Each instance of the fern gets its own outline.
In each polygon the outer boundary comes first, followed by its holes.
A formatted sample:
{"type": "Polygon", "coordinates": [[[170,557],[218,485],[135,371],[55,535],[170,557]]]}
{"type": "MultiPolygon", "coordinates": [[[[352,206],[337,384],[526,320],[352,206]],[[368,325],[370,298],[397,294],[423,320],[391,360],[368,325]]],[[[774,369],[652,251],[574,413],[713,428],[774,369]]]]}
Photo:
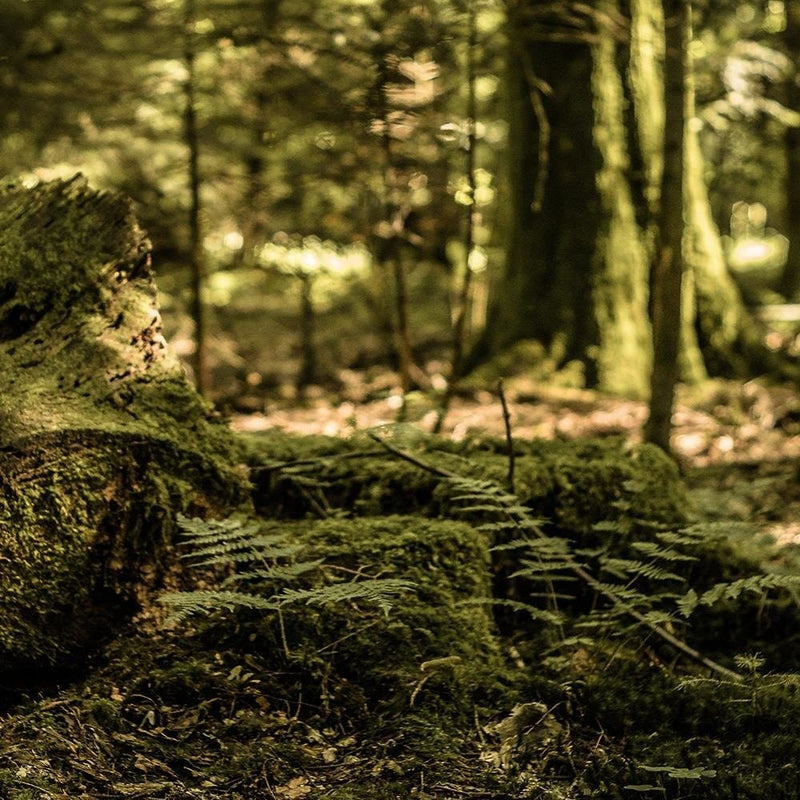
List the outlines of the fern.
{"type": "MultiPolygon", "coordinates": [[[[699,560],[697,556],[692,555],[678,551],[672,547],[659,545],[657,542],[649,541],[632,542],[631,547],[647,557],[667,562],[694,562],[699,560]]],[[[661,534],[656,534],[660,539],[661,534]]]]}
{"type": "MultiPolygon", "coordinates": [[[[482,529],[490,533],[497,532],[511,539],[510,543],[500,543],[499,548],[514,549],[527,548],[533,557],[525,561],[514,575],[530,579],[543,575],[547,582],[547,600],[551,611],[556,607],[557,595],[553,581],[563,579],[561,575],[555,576],[554,572],[570,573],[596,593],[608,606],[599,608],[579,624],[598,626],[604,618],[612,620],[626,614],[634,624],[656,634],[674,648],[718,673],[739,680],[738,674],[704,656],[668,630],[659,620],[673,620],[668,611],[655,607],[675,597],[667,593],[646,593],[632,588],[630,584],[640,578],[671,581],[679,577],[655,564],[660,557],[658,551],[651,550],[652,565],[647,565],[639,560],[613,563],[625,584],[602,582],[577,560],[571,544],[560,545],[555,542],[560,538],[547,535],[541,521],[535,518],[517,496],[484,479],[468,478],[426,463],[374,435],[373,439],[394,455],[445,479],[454,490],[454,501],[462,503],[461,513],[478,516],[482,529]],[[529,544],[533,539],[545,543],[539,553],[529,544]],[[543,557],[543,553],[560,554],[559,557],[543,557]]],[[[667,535],[660,539],[667,547],[668,561],[682,560],[675,557],[674,548],[684,544],[700,546],[703,534],[690,530],[671,536],[667,535]]],[[[615,529],[627,534],[630,523],[630,519],[620,521],[615,529]]],[[[620,633],[620,626],[614,622],[605,629],[611,633],[620,633]]],[[[602,567],[603,554],[599,558],[602,567]]]]}
{"type": "Polygon", "coordinates": [[[668,571],[653,562],[644,562],[637,560],[617,558],[607,558],[602,561],[603,570],[622,579],[629,577],[640,577],[648,580],[659,581],[684,581],[683,577],[668,571]]]}
{"type": "Polygon", "coordinates": [[[170,619],[176,622],[184,621],[192,616],[222,610],[232,611],[236,609],[250,609],[262,611],[276,611],[280,609],[280,603],[254,594],[238,591],[226,591],[198,590],[197,591],[173,592],[162,595],[158,600],[171,608],[170,619]]]}
{"type": "Polygon", "coordinates": [[[376,604],[387,616],[391,608],[391,599],[398,595],[412,590],[413,586],[411,582],[400,579],[384,578],[370,578],[357,581],[350,581],[330,584],[324,587],[305,589],[285,589],[276,599],[283,605],[300,602],[308,605],[321,606],[358,600],[376,604]]]}
{"type": "MultiPolygon", "coordinates": [[[[564,624],[566,620],[565,615],[561,612],[538,608],[529,603],[509,599],[491,598],[473,598],[460,601],[458,605],[489,605],[496,607],[508,608],[514,611],[528,615],[532,620],[542,622],[548,625],[559,627],[564,624]]],[[[572,599],[568,596],[562,596],[568,599],[572,599]]]]}
{"type": "Polygon", "coordinates": [[[262,525],[236,518],[217,521],[190,519],[180,516],[178,520],[183,534],[183,544],[189,546],[190,551],[184,555],[196,567],[216,567],[236,570],[221,582],[221,590],[184,591],[165,593],[159,601],[171,609],[170,618],[178,623],[195,615],[239,609],[276,613],[293,604],[323,606],[335,603],[361,601],[375,605],[388,615],[394,597],[413,589],[412,583],[400,579],[366,578],[348,581],[331,581],[323,585],[298,588],[284,586],[312,573],[324,574],[324,564],[321,560],[293,561],[303,549],[300,545],[288,542],[284,534],[276,533],[264,534],[262,525]],[[239,564],[249,568],[239,571],[239,564]],[[247,584],[247,589],[237,588],[247,584]]]}
{"type": "Polygon", "coordinates": [[[727,583],[719,583],[699,596],[692,588],[677,600],[677,605],[683,616],[688,617],[700,606],[712,606],[724,601],[732,601],[737,599],[745,593],[755,593],[763,596],[769,590],[783,589],[793,593],[800,585],[800,575],[768,574],[755,575],[727,583]]]}

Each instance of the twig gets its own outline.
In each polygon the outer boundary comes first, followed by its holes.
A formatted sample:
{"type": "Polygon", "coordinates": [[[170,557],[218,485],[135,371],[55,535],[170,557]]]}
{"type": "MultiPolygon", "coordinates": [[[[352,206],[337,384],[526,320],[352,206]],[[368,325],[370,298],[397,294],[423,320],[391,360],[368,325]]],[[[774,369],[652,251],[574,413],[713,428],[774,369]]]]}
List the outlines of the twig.
{"type": "MultiPolygon", "coordinates": [[[[650,630],[671,646],[689,658],[703,665],[712,671],[738,682],[743,680],[742,676],[707,657],[683,641],[649,620],[637,610],[619,598],[606,588],[593,576],[578,564],[570,563],[569,568],[578,578],[595,591],[610,601],[639,623],[650,630]]],[[[371,432],[369,436],[394,455],[430,473],[449,479],[459,479],[458,475],[422,461],[408,453],[393,446],[371,432]]],[[[546,538],[545,534],[539,531],[533,531],[536,538],[546,538]]],[[[516,523],[514,515],[509,514],[516,523]]]]}
{"type": "Polygon", "coordinates": [[[254,473],[280,470],[298,466],[311,466],[327,461],[337,461],[376,457],[384,454],[379,450],[369,450],[367,451],[357,451],[341,454],[334,454],[287,461],[278,461],[254,466],[250,467],[250,472],[254,473]]]}
{"type": "Polygon", "coordinates": [[[386,441],[375,434],[370,432],[368,436],[394,455],[428,472],[444,478],[455,479],[459,477],[457,474],[426,463],[416,458],[409,453],[393,446],[386,441]]]}
{"type": "Polygon", "coordinates": [[[280,608],[278,608],[277,613],[280,635],[284,654],[287,660],[291,660],[291,655],[287,639],[283,616],[280,608]]]}
{"type": "Polygon", "coordinates": [[[507,449],[508,465],[507,482],[508,490],[511,494],[515,494],[515,457],[513,436],[512,432],[510,415],[507,403],[502,380],[499,380],[497,389],[502,408],[505,430],[507,449]]]}

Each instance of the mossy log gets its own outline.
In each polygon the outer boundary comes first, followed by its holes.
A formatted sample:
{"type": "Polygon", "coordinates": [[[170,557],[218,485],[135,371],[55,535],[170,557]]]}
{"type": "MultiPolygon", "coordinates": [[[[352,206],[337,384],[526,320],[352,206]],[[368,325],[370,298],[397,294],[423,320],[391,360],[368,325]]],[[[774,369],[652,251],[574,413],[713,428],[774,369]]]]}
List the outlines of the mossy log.
{"type": "Polygon", "coordinates": [[[233,465],[233,441],[226,427],[215,419],[186,380],[179,364],[169,353],[162,337],[148,242],[136,222],[130,200],[117,194],[94,192],[80,178],[28,188],[8,184],[0,190],[0,671],[9,672],[28,664],[51,665],[88,646],[107,623],[108,613],[131,603],[145,573],[155,575],[171,533],[176,511],[202,513],[239,504],[245,495],[245,483],[233,465]]]}
{"type": "MultiPolygon", "coordinates": [[[[688,498],[676,465],[662,451],[651,445],[628,446],[619,438],[570,441],[516,440],[516,495],[536,516],[547,521],[549,531],[588,544],[599,535],[594,531],[598,523],[621,523],[628,520],[677,526],[687,520],[688,498]]],[[[460,515],[455,497],[463,492],[438,476],[389,455],[369,440],[290,436],[274,430],[247,437],[256,509],[272,516],[290,518],[317,516],[326,509],[346,509],[361,515],[419,514],[430,517],[460,515]]],[[[408,447],[427,464],[442,466],[466,478],[487,479],[504,486],[508,469],[505,441],[491,439],[458,443],[432,437],[408,442],[408,447]]]]}

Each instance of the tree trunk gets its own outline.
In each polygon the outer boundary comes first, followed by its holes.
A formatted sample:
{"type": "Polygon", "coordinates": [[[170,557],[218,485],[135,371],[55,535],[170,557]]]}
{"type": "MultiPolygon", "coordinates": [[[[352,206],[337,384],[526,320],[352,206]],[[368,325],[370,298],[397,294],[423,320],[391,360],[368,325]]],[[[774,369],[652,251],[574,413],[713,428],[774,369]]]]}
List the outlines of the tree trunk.
{"type": "MultiPolygon", "coordinates": [[[[685,382],[697,383],[709,375],[746,375],[755,370],[780,370],[777,360],[764,346],[759,326],[747,310],[727,266],[718,230],[713,220],[704,173],[704,163],[699,141],[694,105],[694,81],[690,70],[686,82],[686,121],[684,159],[684,276],[680,360],[680,375],[685,382]]],[[[661,0],[634,0],[632,4],[633,22],[632,61],[636,66],[631,75],[636,106],[637,132],[648,179],[647,193],[657,204],[661,188],[652,181],[662,173],[663,158],[659,148],[653,148],[653,142],[661,140],[664,134],[663,113],[654,113],[653,96],[662,97],[663,74],[659,64],[664,52],[664,15],[661,0]]]]}
{"type": "Polygon", "coordinates": [[[678,374],[681,324],[681,304],[683,269],[682,245],[684,226],[683,193],[684,146],[686,123],[686,77],[689,71],[688,58],[688,38],[690,34],[690,0],[665,0],[665,47],[663,93],[665,111],[660,199],[651,282],[654,349],[654,359],[651,381],[650,412],[645,431],[646,440],[659,446],[666,452],[670,451],[671,420],[678,374]]]}
{"type": "Polygon", "coordinates": [[[146,575],[152,583],[164,559],[177,512],[203,514],[244,501],[244,483],[233,468],[234,448],[228,428],[212,420],[178,364],[165,348],[149,261],[149,245],[133,218],[130,202],[118,195],[93,193],[77,180],[30,188],[4,188],[0,194],[0,444],[0,660],[3,671],[59,662],[91,644],[107,628],[107,615],[130,607],[146,575]]]}
{"type": "MultiPolygon", "coordinates": [[[[515,3],[509,22],[510,53],[507,74],[509,135],[508,154],[510,219],[507,258],[503,277],[494,283],[487,328],[467,364],[470,369],[523,339],[535,339],[547,346],[557,361],[578,359],[585,365],[587,384],[609,392],[646,397],[652,356],[648,312],[648,274],[654,251],[654,234],[641,228],[658,206],[663,166],[661,147],[664,131],[663,84],[663,11],[660,0],[631,0],[632,23],[629,32],[615,0],[584,5],[565,17],[562,6],[536,0],[515,3]],[[619,41],[630,42],[629,74],[635,114],[628,118],[617,56],[619,41]],[[629,143],[637,145],[645,192],[634,193],[629,143]],[[634,196],[645,197],[637,218],[634,196]]],[[[749,314],[727,268],[718,231],[712,220],[695,120],[688,110],[685,138],[683,200],[685,227],[682,252],[688,274],[683,287],[680,367],[684,380],[698,381],[708,374],[744,375],[756,370],[790,372],[763,344],[760,328],[749,314]]],[[[692,80],[687,81],[687,104],[692,100],[692,80]]]]}
{"type": "Polygon", "coordinates": [[[194,29],[195,21],[195,0],[185,0],[185,42],[184,59],[186,68],[184,129],[186,146],[188,151],[188,178],[190,194],[189,219],[191,291],[191,314],[195,328],[195,349],[192,363],[196,388],[201,395],[207,394],[209,386],[206,334],[206,316],[203,294],[205,282],[205,268],[200,215],[201,210],[199,160],[199,139],[197,126],[194,29]]]}
{"type": "MultiPolygon", "coordinates": [[[[786,202],[787,232],[789,240],[789,250],[786,264],[782,278],[781,290],[787,299],[794,299],[800,290],[800,127],[788,127],[785,134],[786,168],[786,202]]],[[[784,34],[784,41],[787,52],[793,63],[793,68],[788,82],[786,104],[789,109],[796,110],[800,109],[800,0],[789,0],[785,3],[786,17],[786,28],[784,34]]]]}
{"type": "Polygon", "coordinates": [[[616,16],[616,1],[604,0],[598,4],[599,20],[595,31],[573,36],[550,37],[524,15],[545,5],[528,0],[511,20],[508,83],[510,221],[508,254],[502,281],[494,286],[487,331],[471,361],[492,355],[522,339],[537,339],[558,353],[563,361],[579,359],[586,365],[587,383],[613,393],[646,396],[651,354],[649,322],[647,315],[647,255],[637,222],[628,177],[629,165],[622,82],[617,67],[615,34],[605,23],[616,16]]]}
{"type": "Polygon", "coordinates": [[[297,275],[300,282],[300,293],[301,363],[296,382],[297,389],[301,392],[318,381],[317,353],[314,339],[315,317],[315,311],[313,301],[313,278],[309,273],[301,272],[297,275]]]}

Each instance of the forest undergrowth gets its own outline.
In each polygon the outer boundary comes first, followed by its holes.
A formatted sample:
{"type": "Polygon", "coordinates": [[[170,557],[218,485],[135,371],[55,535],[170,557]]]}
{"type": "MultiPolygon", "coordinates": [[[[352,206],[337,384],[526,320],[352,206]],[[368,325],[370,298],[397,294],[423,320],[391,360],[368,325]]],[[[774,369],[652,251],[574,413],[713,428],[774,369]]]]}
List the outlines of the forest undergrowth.
{"type": "MultiPolygon", "coordinates": [[[[23,692],[4,684],[0,717],[0,798],[336,798],[340,800],[495,798],[791,798],[800,792],[794,761],[800,681],[795,674],[800,617],[797,589],[800,493],[796,462],[787,459],[685,461],[682,472],[655,448],[637,444],[621,430],[594,430],[591,440],[565,435],[551,442],[526,436],[525,413],[535,404],[517,391],[511,404],[513,459],[502,426],[437,439],[408,424],[383,426],[351,436],[302,436],[271,430],[242,434],[242,457],[250,467],[254,509],[220,523],[185,520],[180,559],[166,579],[169,594],[145,598],[140,615],[78,674],[51,674],[23,692]]],[[[766,393],[721,387],[701,414],[717,421],[707,438],[712,442],[764,413],[766,393]],[[720,419],[726,396],[731,419],[720,419]]],[[[585,394],[539,400],[539,404],[592,419],[585,394]]],[[[785,405],[766,429],[792,442],[795,408],[785,405]]],[[[501,413],[495,400],[483,404],[486,417],[501,413]]]]}

